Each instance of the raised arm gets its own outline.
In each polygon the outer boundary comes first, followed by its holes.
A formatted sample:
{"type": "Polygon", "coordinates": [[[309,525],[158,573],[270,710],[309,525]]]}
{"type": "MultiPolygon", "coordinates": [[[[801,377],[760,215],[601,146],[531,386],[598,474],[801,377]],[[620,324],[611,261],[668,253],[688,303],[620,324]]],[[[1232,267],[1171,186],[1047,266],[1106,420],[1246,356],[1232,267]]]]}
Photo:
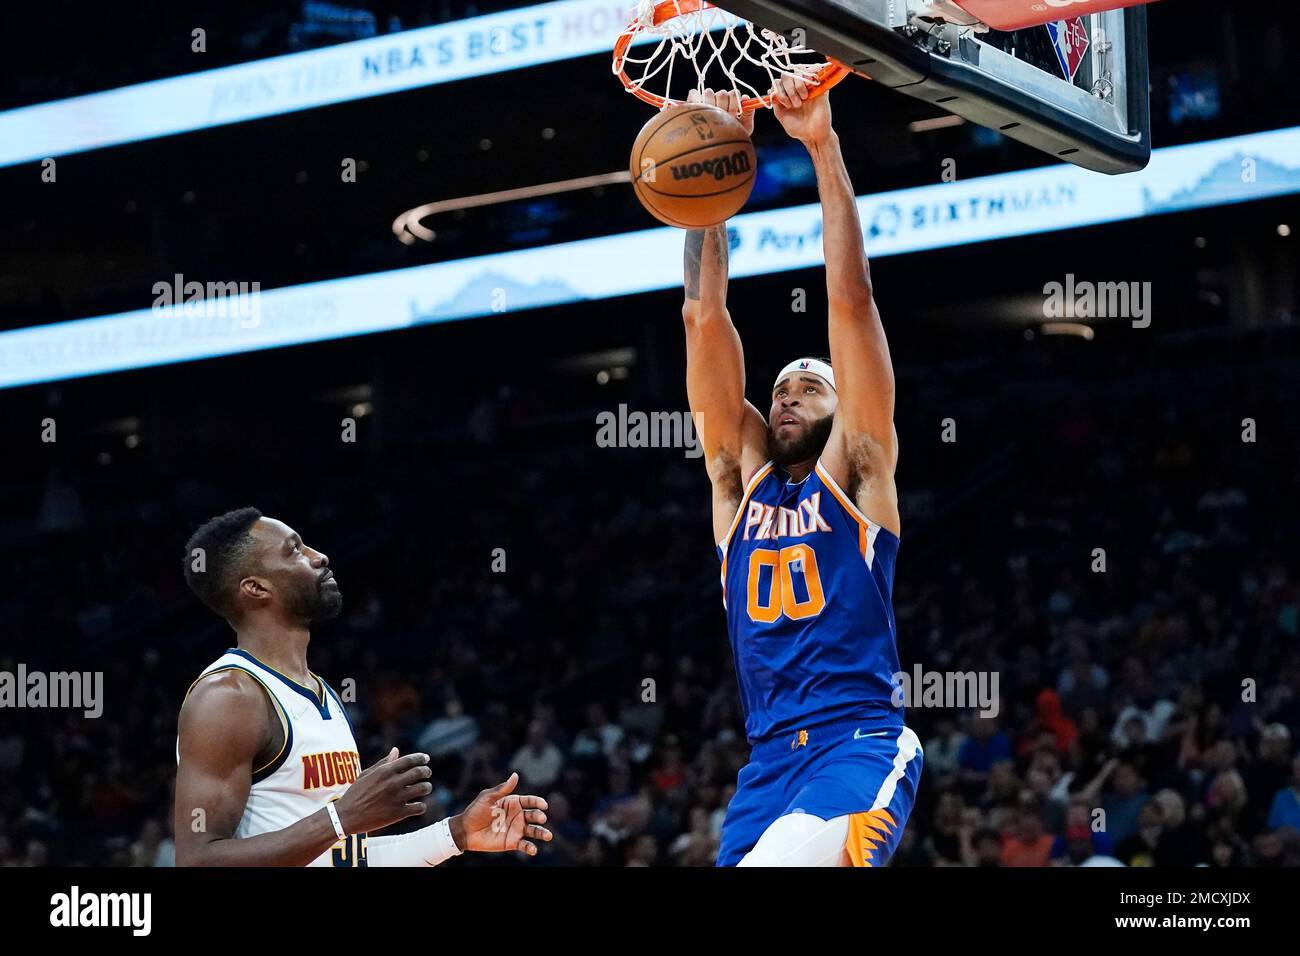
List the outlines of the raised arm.
{"type": "Polygon", "coordinates": [[[829,311],[828,332],[838,400],[835,423],[822,460],[837,481],[853,495],[866,515],[896,533],[899,529],[897,498],[893,477],[897,459],[897,438],[893,423],[895,384],[888,344],[876,304],[853,190],[831,121],[831,109],[827,95],[808,99],[808,86],[803,80],[785,79],[777,83],[774,111],[785,129],[808,149],[816,174],[823,215],[823,240],[829,311]]]}
{"type": "MultiPolygon", "coordinates": [[[[761,414],[745,400],[745,376],[742,344],[726,306],[728,274],[728,239],[724,223],[707,229],[688,231],[685,242],[684,267],[685,299],[682,312],[686,336],[688,399],[713,489],[714,541],[723,539],[739,504],[746,479],[762,464],[766,439],[766,424],[761,414]]],[[[693,92],[690,99],[734,110],[733,94],[706,92],[702,97],[693,92]]]]}
{"type": "Polygon", "coordinates": [[[685,245],[685,299],[683,310],[686,339],[688,402],[703,449],[706,466],[713,488],[715,542],[723,539],[740,501],[745,478],[761,464],[758,438],[764,431],[760,414],[745,401],[745,373],[741,341],[725,305],[727,277],[727,241],[724,225],[687,233],[685,245]]]}

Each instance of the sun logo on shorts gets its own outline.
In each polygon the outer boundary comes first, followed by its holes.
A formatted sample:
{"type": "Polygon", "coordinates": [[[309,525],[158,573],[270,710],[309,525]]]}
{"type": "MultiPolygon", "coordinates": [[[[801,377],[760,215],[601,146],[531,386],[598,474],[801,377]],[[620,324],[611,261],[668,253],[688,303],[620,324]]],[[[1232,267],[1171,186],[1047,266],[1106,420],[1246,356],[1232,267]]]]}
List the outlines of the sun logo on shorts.
{"type": "Polygon", "coordinates": [[[806,746],[808,741],[808,730],[800,730],[794,740],[792,740],[791,749],[794,749],[798,747],[806,746]]]}

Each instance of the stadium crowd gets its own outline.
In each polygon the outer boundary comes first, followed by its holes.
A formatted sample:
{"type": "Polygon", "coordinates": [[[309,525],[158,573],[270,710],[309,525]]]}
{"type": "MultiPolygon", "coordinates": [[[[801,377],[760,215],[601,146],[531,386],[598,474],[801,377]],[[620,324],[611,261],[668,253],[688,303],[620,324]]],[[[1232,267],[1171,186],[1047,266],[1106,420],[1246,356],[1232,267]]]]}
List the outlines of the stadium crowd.
{"type": "MultiPolygon", "coordinates": [[[[5,578],[22,586],[0,600],[0,665],[105,670],[104,717],[61,711],[7,711],[0,727],[0,863],[169,866],[176,711],[190,680],[230,642],[230,632],[183,589],[180,547],[195,524],[216,512],[251,503],[299,528],[307,542],[330,553],[346,605],[341,617],[314,636],[311,667],[347,698],[365,766],[394,745],[431,754],[435,787],[427,821],[458,810],[476,792],[518,770],[523,790],[547,797],[555,840],[530,866],[711,866],[726,807],[747,752],[710,542],[703,466],[675,451],[598,449],[588,427],[536,435],[521,423],[545,397],[500,394],[420,456],[394,455],[303,484],[287,473],[262,497],[235,473],[199,479],[150,469],[117,478],[53,471],[43,483],[32,536],[4,553],[5,578]]],[[[998,675],[997,715],[981,717],[973,708],[911,709],[906,717],[926,748],[919,799],[892,866],[1268,866],[1300,864],[1300,585],[1293,556],[1297,529],[1296,396],[1268,380],[1295,381],[1295,367],[1216,371],[1209,362],[1142,374],[1121,370],[1069,377],[1051,364],[990,387],[984,400],[952,405],[951,395],[976,394],[968,380],[913,388],[900,415],[904,532],[894,599],[903,668],[998,675]],[[944,482],[946,452],[923,429],[954,407],[966,448],[985,446],[994,465],[964,468],[944,482]]],[[[504,862],[464,857],[451,866],[504,862]]]]}

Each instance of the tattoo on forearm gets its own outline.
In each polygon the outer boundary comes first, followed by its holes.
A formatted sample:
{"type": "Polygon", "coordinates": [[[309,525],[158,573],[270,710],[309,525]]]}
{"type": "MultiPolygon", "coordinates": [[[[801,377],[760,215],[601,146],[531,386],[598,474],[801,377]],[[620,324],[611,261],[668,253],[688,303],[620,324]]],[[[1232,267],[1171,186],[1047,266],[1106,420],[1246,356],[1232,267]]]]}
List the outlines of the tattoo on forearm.
{"type": "Polygon", "coordinates": [[[705,236],[705,230],[692,230],[687,233],[684,256],[685,294],[688,300],[698,301],[700,297],[700,280],[702,248],[705,236]]]}
{"type": "Polygon", "coordinates": [[[727,275],[729,250],[725,226],[719,225],[712,230],[714,241],[714,247],[716,262],[721,274],[725,279],[727,275]]]}
{"type": "Polygon", "coordinates": [[[724,226],[720,225],[704,230],[693,230],[688,232],[685,244],[685,291],[687,300],[699,301],[701,294],[701,275],[706,239],[712,238],[712,250],[716,267],[724,283],[726,279],[728,266],[728,244],[724,226]]]}

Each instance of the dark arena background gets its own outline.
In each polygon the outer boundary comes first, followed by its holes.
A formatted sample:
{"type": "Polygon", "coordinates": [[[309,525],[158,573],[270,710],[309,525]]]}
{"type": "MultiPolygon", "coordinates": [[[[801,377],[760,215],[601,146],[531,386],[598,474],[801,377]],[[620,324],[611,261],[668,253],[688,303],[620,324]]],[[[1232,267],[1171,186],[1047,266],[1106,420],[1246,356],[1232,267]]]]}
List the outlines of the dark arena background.
{"type": "MultiPolygon", "coordinates": [[[[434,788],[423,824],[450,814],[515,770],[525,791],[546,797],[554,840],[536,856],[466,854],[447,867],[526,870],[540,893],[549,867],[712,867],[724,813],[749,754],[711,539],[709,479],[691,441],[608,440],[608,422],[686,416],[679,232],[653,222],[623,181],[427,216],[433,241],[398,242],[392,221],[419,204],[626,170],[629,144],[652,114],[610,76],[608,47],[631,12],[626,3],[584,4],[543,26],[523,3],[411,0],[245,4],[138,0],[130,4],[10,3],[0,86],[0,426],[0,671],[101,673],[102,712],[14,703],[0,708],[0,865],[24,867],[171,867],[178,708],[191,682],[234,638],[187,590],[181,567],[187,536],[208,517],[247,504],[287,522],[329,557],[345,598],[342,615],[313,632],[310,666],[345,694],[364,767],[395,747],[430,754],[434,788]],[[371,75],[412,82],[377,94],[333,96],[333,68],[232,82],[196,115],[157,82],[360,42],[381,42],[371,75]],[[273,347],[221,345],[221,323],[177,317],[138,335],[111,322],[154,308],[158,284],[259,283],[262,319],[288,334],[273,347]],[[490,39],[453,79],[429,81],[406,33],[502,12],[518,16],[508,42],[547,52],[534,63],[495,68],[490,39]],[[34,114],[24,109],[125,87],[149,93],[127,111],[154,130],[99,143],[97,112],[34,114]],[[573,271],[609,279],[602,294],[551,289],[545,271],[511,273],[522,254],[566,243],[573,271]],[[591,52],[549,55],[557,36],[591,52]],[[648,245],[599,245],[658,230],[648,245]],[[256,114],[235,122],[212,118],[237,106],[256,114]],[[436,266],[473,262],[471,277],[436,266]]],[[[863,214],[875,290],[896,370],[902,541],[893,598],[902,671],[996,679],[996,715],[944,698],[907,709],[926,754],[917,802],[890,868],[1156,867],[1179,872],[1300,865],[1300,396],[1300,153],[1268,145],[1300,143],[1293,4],[1164,0],[1149,6],[1153,162],[1141,209],[1092,219],[1069,183],[1031,177],[1080,172],[1000,135],[853,76],[830,95],[856,195],[895,197],[863,214]],[[1118,284],[1146,301],[1133,315],[1052,314],[1052,289],[1118,284]]],[[[765,410],[770,376],[795,355],[829,355],[816,183],[805,152],[762,110],[754,134],[760,174],[744,215],[808,207],[811,221],[734,230],[729,308],[744,341],[750,400],[765,410]]],[[[959,892],[996,894],[1000,874],[959,892]]]]}

